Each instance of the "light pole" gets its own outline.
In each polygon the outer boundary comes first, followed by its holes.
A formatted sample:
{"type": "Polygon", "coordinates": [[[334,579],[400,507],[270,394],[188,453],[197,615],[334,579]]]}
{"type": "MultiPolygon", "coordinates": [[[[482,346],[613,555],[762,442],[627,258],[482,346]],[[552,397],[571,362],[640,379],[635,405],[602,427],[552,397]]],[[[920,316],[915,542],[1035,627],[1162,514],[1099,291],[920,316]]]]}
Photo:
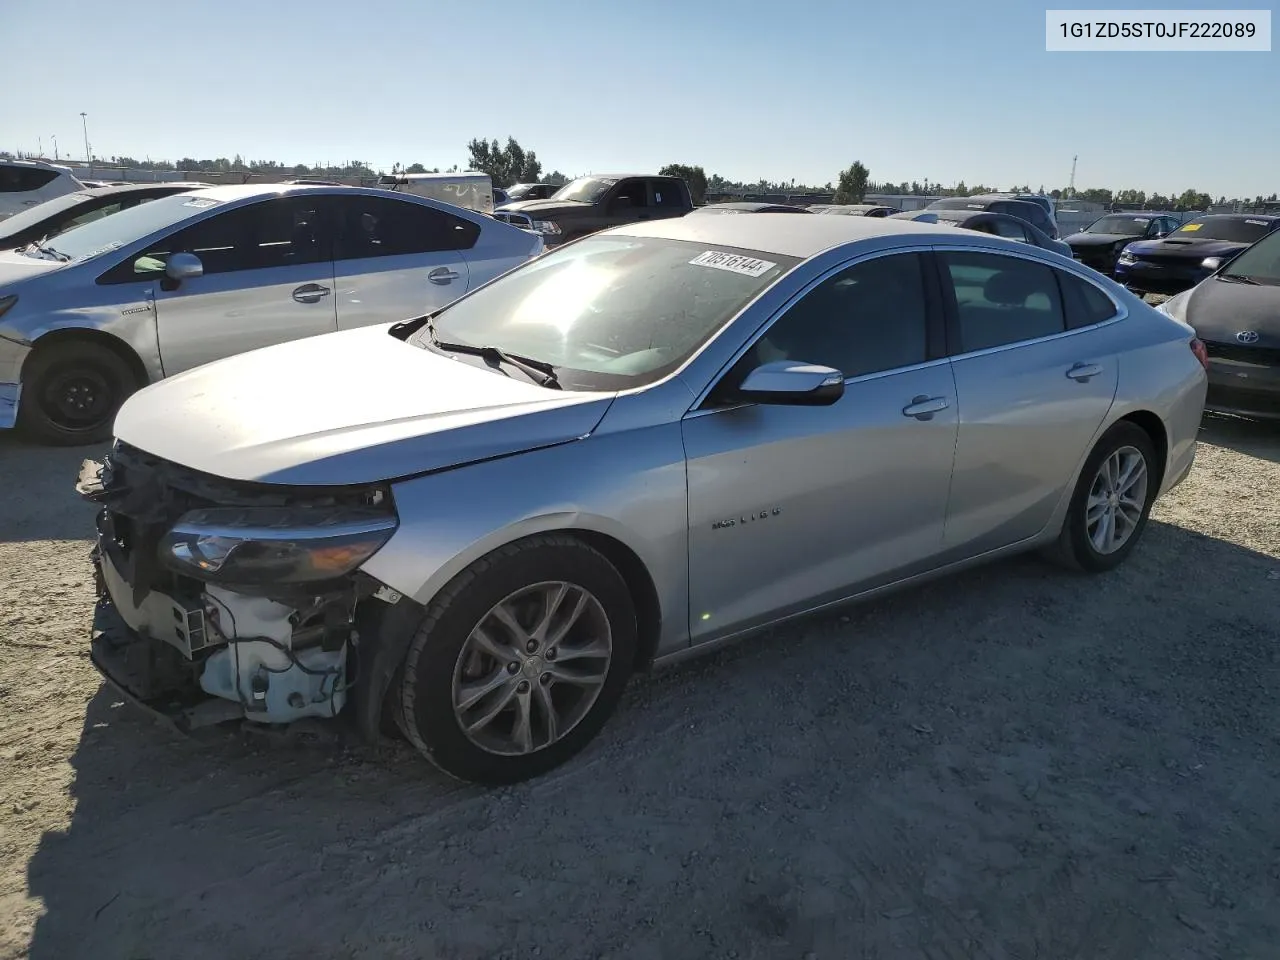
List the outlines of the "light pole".
{"type": "Polygon", "coordinates": [[[59,156],[57,143],[57,139],[56,135],[51,136],[55,152],[55,161],[60,160],[59,156]]]}
{"type": "Polygon", "coordinates": [[[90,146],[87,131],[87,112],[80,112],[84,134],[85,152],[85,158],[86,164],[91,164],[91,159],[90,146]]]}

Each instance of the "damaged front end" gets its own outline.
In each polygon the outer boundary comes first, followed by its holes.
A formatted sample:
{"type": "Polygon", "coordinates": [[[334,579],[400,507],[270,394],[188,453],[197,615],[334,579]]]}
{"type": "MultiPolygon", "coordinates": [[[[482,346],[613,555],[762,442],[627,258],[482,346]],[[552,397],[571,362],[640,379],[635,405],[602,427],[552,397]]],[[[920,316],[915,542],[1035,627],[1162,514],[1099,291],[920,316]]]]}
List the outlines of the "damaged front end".
{"type": "Polygon", "coordinates": [[[273,725],[310,717],[333,717],[342,711],[360,669],[362,604],[374,597],[394,604],[400,597],[358,568],[391,538],[398,522],[390,491],[384,486],[325,488],[235,482],[214,477],[160,459],[117,441],[108,459],[83,463],[76,487],[81,496],[99,505],[97,543],[92,554],[98,593],[91,656],[98,669],[129,697],[186,729],[237,718],[273,725]]]}

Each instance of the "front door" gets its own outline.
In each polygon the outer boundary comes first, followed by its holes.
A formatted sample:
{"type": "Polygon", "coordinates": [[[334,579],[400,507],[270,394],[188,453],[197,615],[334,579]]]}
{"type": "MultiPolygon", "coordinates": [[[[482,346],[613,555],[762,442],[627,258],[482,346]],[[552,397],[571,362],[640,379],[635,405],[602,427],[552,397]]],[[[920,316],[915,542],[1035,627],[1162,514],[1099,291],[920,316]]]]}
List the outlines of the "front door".
{"type": "Polygon", "coordinates": [[[435,311],[463,295],[469,287],[470,269],[463,251],[473,245],[480,229],[473,223],[420,202],[353,194],[336,198],[338,232],[335,243],[335,275],[339,329],[346,329],[383,322],[396,322],[435,311]]]}
{"type": "Polygon", "coordinates": [[[134,261],[135,276],[152,276],[161,362],[166,377],[217,359],[263,347],[336,330],[333,266],[317,196],[273,198],[215,215],[177,232],[134,261]],[[163,276],[164,263],[171,252],[191,252],[201,260],[204,275],[174,283],[163,276]]]}
{"type": "Polygon", "coordinates": [[[695,643],[854,593],[859,587],[893,579],[925,567],[941,549],[957,424],[955,392],[950,366],[931,333],[920,255],[905,253],[864,261],[827,278],[781,315],[728,375],[738,381],[757,364],[783,358],[840,368],[847,376],[845,396],[827,408],[758,404],[691,411],[683,423],[689,489],[691,634],[695,643]]]}
{"type": "Polygon", "coordinates": [[[945,296],[953,296],[954,373],[959,400],[960,424],[946,538],[947,546],[967,555],[1025,540],[1043,530],[1111,405],[1118,385],[1118,361],[1105,337],[1097,337],[1098,331],[1067,322],[1074,296],[1064,305],[1063,292],[1084,281],[1044,264],[1013,255],[969,252],[940,252],[939,256],[945,296]]]}

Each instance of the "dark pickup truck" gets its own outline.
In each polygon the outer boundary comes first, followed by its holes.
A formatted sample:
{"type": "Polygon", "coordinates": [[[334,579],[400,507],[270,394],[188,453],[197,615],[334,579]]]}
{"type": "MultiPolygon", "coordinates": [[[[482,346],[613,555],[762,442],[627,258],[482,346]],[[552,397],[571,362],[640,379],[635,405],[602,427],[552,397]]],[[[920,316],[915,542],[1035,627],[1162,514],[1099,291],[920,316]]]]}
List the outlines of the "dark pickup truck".
{"type": "Polygon", "coordinates": [[[600,230],[644,220],[683,216],[694,208],[689,189],[682,179],[665,176],[627,174],[623,175],[596,175],[579,178],[566,185],[553,198],[512,203],[495,212],[494,217],[517,226],[540,232],[548,248],[600,230]]]}

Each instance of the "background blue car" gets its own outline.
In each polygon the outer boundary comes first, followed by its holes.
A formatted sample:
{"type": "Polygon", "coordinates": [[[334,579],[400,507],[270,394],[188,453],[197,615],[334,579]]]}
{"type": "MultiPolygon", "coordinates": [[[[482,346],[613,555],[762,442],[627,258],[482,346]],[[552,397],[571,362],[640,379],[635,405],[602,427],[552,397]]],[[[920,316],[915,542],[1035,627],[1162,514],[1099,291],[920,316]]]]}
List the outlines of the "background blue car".
{"type": "Polygon", "coordinates": [[[1224,214],[1203,216],[1188,222],[1163,239],[1137,241],[1126,246],[1115,264],[1115,280],[1140,293],[1174,294],[1190,288],[1211,274],[1218,264],[1206,267],[1202,262],[1211,256],[1225,262],[1280,226],[1280,215],[1224,214]]]}

